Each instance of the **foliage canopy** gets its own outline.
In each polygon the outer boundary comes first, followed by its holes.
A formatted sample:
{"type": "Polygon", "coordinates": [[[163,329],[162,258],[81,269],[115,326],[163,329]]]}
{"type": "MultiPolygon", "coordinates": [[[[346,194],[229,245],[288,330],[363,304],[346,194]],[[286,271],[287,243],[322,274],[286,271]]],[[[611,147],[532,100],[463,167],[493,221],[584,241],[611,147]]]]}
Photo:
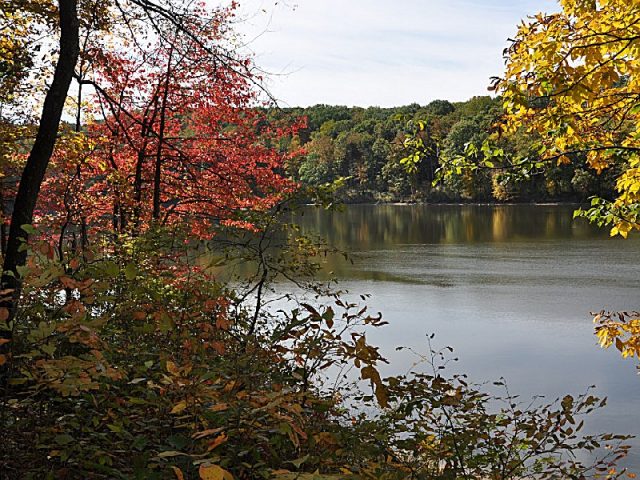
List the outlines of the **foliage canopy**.
{"type": "Polygon", "coordinates": [[[495,79],[494,87],[503,95],[506,114],[501,133],[508,135],[523,129],[539,138],[538,152],[541,161],[562,164],[574,162],[579,156],[586,156],[586,164],[597,173],[620,166],[620,172],[616,181],[617,197],[609,201],[596,201],[586,216],[600,223],[612,225],[611,234],[627,236],[630,231],[639,229],[640,197],[639,153],[640,149],[640,107],[637,94],[640,83],[640,2],[624,0],[562,0],[562,12],[548,15],[539,14],[521,25],[513,42],[506,52],[506,71],[503,78],[495,79]]]}

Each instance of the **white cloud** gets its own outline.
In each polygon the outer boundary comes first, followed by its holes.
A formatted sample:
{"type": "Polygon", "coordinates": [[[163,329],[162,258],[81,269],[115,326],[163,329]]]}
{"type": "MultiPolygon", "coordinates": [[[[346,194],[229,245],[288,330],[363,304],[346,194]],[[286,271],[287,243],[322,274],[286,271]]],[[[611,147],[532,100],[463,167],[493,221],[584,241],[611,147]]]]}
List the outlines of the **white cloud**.
{"type": "Polygon", "coordinates": [[[319,103],[392,106],[416,102],[424,104],[434,99],[464,100],[474,95],[485,95],[490,76],[502,74],[502,51],[520,19],[541,10],[552,11],[558,8],[553,0],[405,0],[291,0],[287,1],[245,0],[242,4],[242,12],[246,20],[238,25],[248,40],[257,37],[249,45],[261,67],[274,74],[269,83],[271,90],[283,105],[301,106],[319,103]]]}

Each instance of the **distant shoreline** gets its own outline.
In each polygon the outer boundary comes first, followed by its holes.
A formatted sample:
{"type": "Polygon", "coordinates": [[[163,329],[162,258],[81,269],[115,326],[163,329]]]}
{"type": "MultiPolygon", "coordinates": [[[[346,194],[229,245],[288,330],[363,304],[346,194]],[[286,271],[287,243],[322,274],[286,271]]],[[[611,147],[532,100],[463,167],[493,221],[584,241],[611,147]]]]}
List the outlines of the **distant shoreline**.
{"type": "MultiPolygon", "coordinates": [[[[435,206],[574,206],[578,207],[583,206],[588,206],[589,202],[580,202],[570,201],[564,202],[560,201],[552,202],[423,202],[418,201],[414,202],[337,202],[337,203],[348,206],[435,206]]],[[[318,206],[321,204],[313,203],[305,203],[304,206],[318,206]]]]}

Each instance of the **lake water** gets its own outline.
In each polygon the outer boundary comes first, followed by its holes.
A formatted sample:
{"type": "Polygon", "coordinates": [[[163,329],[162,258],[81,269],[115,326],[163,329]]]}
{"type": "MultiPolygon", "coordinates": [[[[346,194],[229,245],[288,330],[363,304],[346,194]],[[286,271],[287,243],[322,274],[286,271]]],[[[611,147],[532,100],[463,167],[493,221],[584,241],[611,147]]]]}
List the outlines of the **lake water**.
{"type": "MultiPolygon", "coordinates": [[[[334,259],[327,260],[326,268],[334,271],[344,287],[354,294],[370,294],[369,309],[381,312],[390,325],[369,334],[370,343],[380,345],[392,364],[383,370],[388,374],[405,373],[414,360],[408,353],[395,351],[396,346],[409,346],[426,353],[426,334],[435,333],[437,346],[452,346],[460,360],[455,368],[468,373],[477,382],[506,379],[512,393],[528,396],[542,393],[550,399],[567,393],[580,394],[590,385],[597,385],[596,395],[609,397],[608,406],[587,421],[590,430],[640,434],[640,381],[633,360],[623,360],[616,351],[598,349],[590,312],[603,310],[636,310],[640,308],[639,260],[640,238],[611,239],[606,232],[572,217],[573,206],[467,206],[365,205],[347,207],[344,212],[330,212],[310,207],[299,220],[304,230],[322,234],[331,244],[351,252],[354,264],[334,259]]],[[[635,440],[636,450],[625,463],[640,471],[640,441],[635,440]]]]}

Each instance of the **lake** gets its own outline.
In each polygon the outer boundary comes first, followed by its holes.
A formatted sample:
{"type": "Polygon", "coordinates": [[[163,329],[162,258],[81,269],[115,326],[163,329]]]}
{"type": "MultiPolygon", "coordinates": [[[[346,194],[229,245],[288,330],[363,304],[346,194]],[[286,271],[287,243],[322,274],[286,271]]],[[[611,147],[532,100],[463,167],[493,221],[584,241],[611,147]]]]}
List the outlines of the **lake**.
{"type": "MultiPolygon", "coordinates": [[[[449,206],[401,205],[350,205],[342,212],[329,212],[310,206],[299,219],[304,231],[322,234],[330,244],[351,252],[354,265],[335,258],[327,260],[326,269],[333,271],[352,295],[371,294],[368,304],[373,312],[381,311],[390,325],[369,334],[369,342],[381,346],[391,365],[383,369],[386,374],[405,373],[414,360],[408,353],[395,351],[396,346],[409,346],[426,353],[426,334],[436,333],[436,346],[453,346],[459,361],[455,369],[469,373],[471,379],[480,382],[505,378],[512,392],[527,396],[542,394],[551,399],[567,393],[580,394],[590,385],[597,385],[596,395],[609,397],[608,406],[586,422],[592,430],[640,434],[640,381],[633,360],[623,360],[615,350],[605,351],[597,346],[590,312],[604,309],[632,310],[640,308],[639,260],[640,238],[609,238],[608,233],[580,219],[572,220],[573,205],[449,206]]],[[[636,450],[625,463],[640,471],[640,442],[635,439],[636,450]]]]}

